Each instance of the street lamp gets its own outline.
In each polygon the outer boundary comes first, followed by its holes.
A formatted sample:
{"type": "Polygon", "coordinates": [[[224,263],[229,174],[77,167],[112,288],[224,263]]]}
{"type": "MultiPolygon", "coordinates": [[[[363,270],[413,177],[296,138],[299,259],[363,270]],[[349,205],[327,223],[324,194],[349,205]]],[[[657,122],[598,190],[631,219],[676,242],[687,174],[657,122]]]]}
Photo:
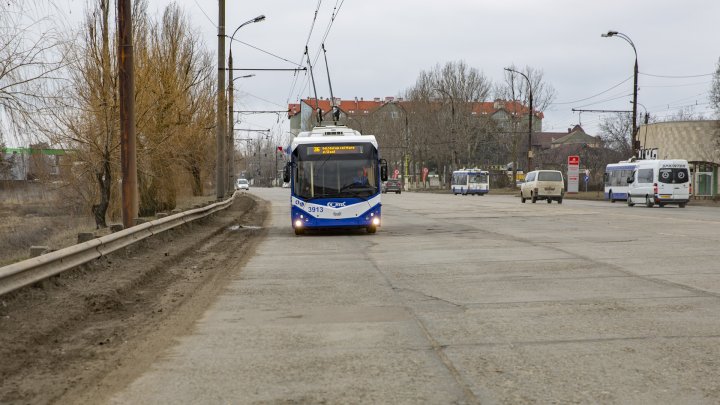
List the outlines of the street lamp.
{"type": "Polygon", "coordinates": [[[237,77],[233,79],[232,80],[233,83],[236,80],[246,78],[254,77],[256,75],[254,74],[247,74],[249,75],[245,75],[237,77]]]}
{"type": "MultiPolygon", "coordinates": [[[[246,25],[262,21],[265,19],[265,15],[260,15],[239,25],[230,37],[228,64],[228,120],[227,150],[228,170],[228,190],[232,189],[235,180],[234,165],[234,153],[230,153],[234,150],[234,122],[233,118],[234,90],[233,68],[232,49],[235,34],[237,33],[239,29],[246,25]]],[[[255,76],[253,75],[245,75],[238,78],[245,78],[255,76]]]]}
{"type": "Polygon", "coordinates": [[[612,37],[616,36],[623,39],[630,44],[635,54],[634,75],[633,101],[632,130],[632,149],[637,156],[638,149],[637,140],[637,107],[638,77],[638,60],[636,48],[632,40],[625,34],[615,31],[608,31],[607,33],[601,34],[601,37],[612,37]]]}
{"type": "Polygon", "coordinates": [[[519,71],[509,68],[504,68],[504,70],[522,75],[526,79],[528,83],[529,97],[529,114],[528,137],[528,162],[526,174],[532,170],[532,129],[533,107],[533,97],[531,81],[527,75],[519,71]]]}

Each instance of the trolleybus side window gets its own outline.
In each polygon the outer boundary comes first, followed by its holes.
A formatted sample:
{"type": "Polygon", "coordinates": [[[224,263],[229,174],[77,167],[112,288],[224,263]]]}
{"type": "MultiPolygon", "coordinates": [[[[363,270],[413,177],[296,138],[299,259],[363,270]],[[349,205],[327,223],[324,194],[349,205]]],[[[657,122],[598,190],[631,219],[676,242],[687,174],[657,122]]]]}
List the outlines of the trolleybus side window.
{"type": "Polygon", "coordinates": [[[467,184],[467,174],[465,173],[457,173],[453,175],[453,184],[459,185],[463,185],[467,184]]]}

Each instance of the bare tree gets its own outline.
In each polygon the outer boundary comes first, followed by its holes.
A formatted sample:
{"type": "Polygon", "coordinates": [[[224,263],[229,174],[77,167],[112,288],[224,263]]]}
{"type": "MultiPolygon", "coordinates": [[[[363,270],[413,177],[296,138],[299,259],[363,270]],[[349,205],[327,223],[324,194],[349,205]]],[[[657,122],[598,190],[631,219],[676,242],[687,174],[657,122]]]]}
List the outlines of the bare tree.
{"type": "MultiPolygon", "coordinates": [[[[167,8],[161,22],[153,23],[146,13],[147,0],[133,2],[136,75],[135,97],[137,117],[136,124],[140,194],[141,198],[140,213],[146,215],[175,207],[179,185],[189,184],[194,194],[202,194],[204,174],[210,171],[209,147],[215,116],[210,56],[190,29],[188,21],[174,4],[167,8]]],[[[119,214],[119,194],[116,186],[119,169],[119,137],[116,48],[110,44],[116,34],[112,28],[111,0],[97,0],[88,12],[79,39],[66,49],[73,62],[69,70],[70,84],[64,91],[63,104],[58,104],[56,115],[57,128],[54,141],[74,151],[73,173],[75,193],[92,205],[98,227],[105,226],[105,218],[109,211],[111,219],[119,214]]]]}
{"type": "MultiPolygon", "coordinates": [[[[502,100],[516,101],[529,108],[530,102],[530,90],[532,90],[533,102],[533,110],[530,114],[544,111],[550,104],[555,96],[555,91],[551,84],[545,81],[543,71],[527,66],[521,70],[514,65],[510,65],[511,71],[505,71],[504,82],[495,88],[496,98],[502,100]],[[526,75],[528,80],[512,71],[519,71],[526,75]]],[[[508,151],[513,161],[513,179],[516,178],[517,168],[521,163],[519,158],[520,150],[526,150],[530,147],[527,133],[525,129],[529,115],[515,105],[507,111],[509,118],[507,128],[507,143],[508,151]]],[[[539,125],[533,125],[532,131],[540,130],[539,125]]],[[[511,187],[515,186],[515,182],[511,182],[511,187]]]]}
{"type": "Polygon", "coordinates": [[[165,10],[161,21],[151,25],[147,34],[139,33],[136,73],[138,83],[144,83],[136,89],[137,110],[138,150],[140,201],[141,214],[152,214],[157,211],[175,208],[179,184],[184,183],[181,176],[176,175],[177,169],[184,171],[192,177],[193,194],[202,194],[202,172],[207,171],[210,131],[214,128],[210,122],[215,113],[207,104],[215,89],[210,85],[212,74],[211,54],[203,48],[198,36],[192,30],[188,19],[177,5],[171,4],[165,10]]]}
{"type": "Polygon", "coordinates": [[[601,138],[604,142],[605,146],[620,153],[625,158],[630,158],[634,153],[631,143],[632,119],[630,113],[614,113],[614,114],[602,117],[599,125],[601,132],[601,138]]]}
{"type": "Polygon", "coordinates": [[[43,16],[36,1],[7,0],[0,3],[0,127],[9,130],[15,137],[22,138],[36,128],[42,128],[42,119],[47,111],[46,102],[50,96],[47,90],[50,82],[59,79],[59,71],[66,62],[62,52],[58,52],[58,48],[61,43],[60,37],[47,17],[43,16]]]}
{"type": "Polygon", "coordinates": [[[461,165],[472,165],[475,160],[475,154],[483,139],[484,122],[473,115],[473,108],[478,103],[486,100],[490,92],[491,84],[479,70],[468,66],[463,61],[437,65],[431,70],[421,72],[414,86],[406,91],[406,95],[409,100],[408,109],[410,118],[411,150],[413,160],[423,166],[434,165],[446,174],[461,165]]]}
{"type": "Polygon", "coordinates": [[[72,155],[73,176],[78,180],[70,183],[74,196],[81,196],[87,205],[92,205],[92,212],[98,227],[105,227],[107,213],[113,199],[113,187],[115,174],[118,170],[119,158],[118,152],[119,142],[118,103],[116,75],[116,62],[110,41],[112,35],[110,14],[111,0],[99,0],[93,4],[93,8],[86,11],[85,18],[77,40],[68,40],[64,48],[65,52],[70,58],[68,86],[59,90],[54,115],[57,127],[54,134],[51,138],[54,143],[75,151],[72,155]]]}
{"type": "Polygon", "coordinates": [[[719,57],[713,77],[712,84],[709,97],[711,105],[715,110],[717,115],[720,117],[720,59],[719,57]]]}

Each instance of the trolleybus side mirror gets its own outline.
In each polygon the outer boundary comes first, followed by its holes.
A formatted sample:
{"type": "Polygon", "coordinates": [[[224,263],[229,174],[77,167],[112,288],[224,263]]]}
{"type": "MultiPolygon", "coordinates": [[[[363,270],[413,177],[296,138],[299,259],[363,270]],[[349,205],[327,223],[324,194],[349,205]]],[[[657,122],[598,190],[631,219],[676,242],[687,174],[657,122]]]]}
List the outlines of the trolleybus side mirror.
{"type": "Polygon", "coordinates": [[[290,182],[290,168],[291,164],[289,163],[287,163],[284,168],[283,173],[283,182],[287,183],[290,182]]]}
{"type": "Polygon", "coordinates": [[[629,177],[626,179],[628,184],[630,184],[634,182],[634,178],[633,177],[629,177]]]}
{"type": "Polygon", "coordinates": [[[388,169],[387,162],[385,159],[381,159],[380,162],[380,173],[381,181],[387,181],[388,179],[388,169]]]}

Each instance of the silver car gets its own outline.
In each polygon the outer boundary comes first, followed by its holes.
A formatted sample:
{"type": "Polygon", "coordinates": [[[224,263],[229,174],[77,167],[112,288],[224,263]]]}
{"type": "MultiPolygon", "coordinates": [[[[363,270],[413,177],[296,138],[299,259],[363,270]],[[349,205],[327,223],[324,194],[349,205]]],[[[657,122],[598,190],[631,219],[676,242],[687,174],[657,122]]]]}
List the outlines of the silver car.
{"type": "Polygon", "coordinates": [[[235,185],[235,190],[249,190],[249,181],[243,178],[239,178],[241,179],[237,179],[235,185]]]}

